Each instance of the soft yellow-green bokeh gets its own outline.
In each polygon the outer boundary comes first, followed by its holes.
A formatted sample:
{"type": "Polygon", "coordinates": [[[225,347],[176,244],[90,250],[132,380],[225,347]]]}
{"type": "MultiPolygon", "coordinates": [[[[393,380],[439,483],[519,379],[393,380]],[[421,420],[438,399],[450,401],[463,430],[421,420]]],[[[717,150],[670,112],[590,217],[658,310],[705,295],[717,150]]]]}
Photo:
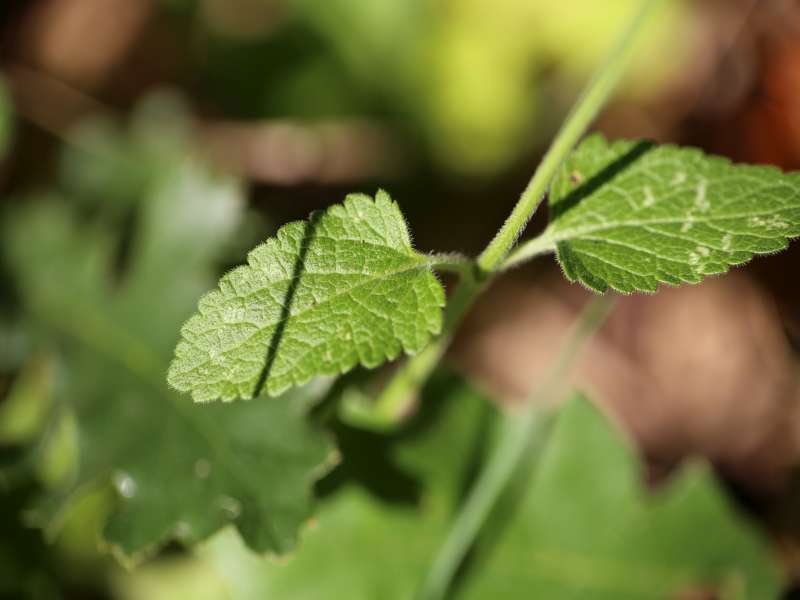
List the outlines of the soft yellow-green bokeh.
{"type": "MultiPolygon", "coordinates": [[[[432,144],[439,159],[452,168],[467,172],[490,172],[503,168],[519,154],[521,148],[533,135],[541,137],[551,134],[557,124],[540,120],[560,117],[563,107],[543,106],[543,72],[549,66],[557,67],[558,80],[577,91],[605,57],[637,8],[639,0],[570,0],[565,3],[546,0],[450,0],[441,5],[439,24],[429,46],[430,63],[427,77],[428,121],[432,144]]],[[[621,90],[622,94],[643,99],[657,91],[674,75],[688,57],[688,47],[682,34],[688,27],[688,14],[682,1],[661,3],[639,36],[639,51],[621,90]]]]}

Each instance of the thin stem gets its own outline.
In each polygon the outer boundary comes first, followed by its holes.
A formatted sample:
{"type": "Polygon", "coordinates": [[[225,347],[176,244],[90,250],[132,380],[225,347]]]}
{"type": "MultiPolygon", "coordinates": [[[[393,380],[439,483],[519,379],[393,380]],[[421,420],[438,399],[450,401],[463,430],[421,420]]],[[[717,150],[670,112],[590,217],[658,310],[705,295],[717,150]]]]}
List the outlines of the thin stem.
{"type": "Polygon", "coordinates": [[[496,270],[513,246],[543,199],[557,171],[580,138],[607,102],[614,89],[619,82],[634,51],[636,37],[649,14],[659,0],[642,0],[634,17],[605,64],[594,76],[573,108],[513,210],[495,237],[478,258],[478,266],[488,273],[496,270]]]}
{"type": "Polygon", "coordinates": [[[551,253],[555,251],[555,243],[549,236],[547,230],[540,235],[517,246],[505,259],[501,265],[501,269],[504,270],[515,267],[531,259],[541,255],[551,253]]]}
{"type": "Polygon", "coordinates": [[[549,430],[549,409],[563,394],[567,376],[587,342],[605,321],[613,306],[613,297],[602,296],[592,300],[581,314],[566,342],[562,346],[547,377],[536,389],[520,413],[506,418],[502,424],[498,444],[471,490],[453,525],[447,538],[438,553],[418,596],[418,600],[439,600],[444,597],[460,565],[501,494],[530,448],[531,441],[540,433],[539,446],[543,446],[543,438],[549,430]]]}
{"type": "Polygon", "coordinates": [[[451,252],[446,253],[436,253],[427,255],[428,263],[432,268],[442,271],[456,273],[462,276],[471,273],[474,266],[474,261],[470,258],[459,253],[451,252]]]}

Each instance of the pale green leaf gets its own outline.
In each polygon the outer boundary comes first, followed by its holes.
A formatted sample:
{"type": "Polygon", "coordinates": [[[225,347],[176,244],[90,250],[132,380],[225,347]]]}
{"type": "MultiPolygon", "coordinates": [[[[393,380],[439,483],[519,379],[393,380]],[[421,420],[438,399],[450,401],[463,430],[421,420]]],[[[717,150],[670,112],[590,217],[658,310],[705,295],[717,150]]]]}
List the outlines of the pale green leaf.
{"type": "Polygon", "coordinates": [[[789,239],[800,235],[800,173],[784,174],[775,168],[732,164],[726,159],[706,155],[695,149],[639,142],[619,141],[609,144],[601,136],[595,135],[586,139],[568,160],[553,185],[550,196],[551,223],[538,243],[556,248],[559,261],[569,281],[578,281],[593,290],[603,292],[610,288],[627,293],[638,291],[654,292],[660,284],[698,283],[706,276],[727,272],[730,266],[746,262],[756,254],[772,253],[784,249],[789,239]]]}
{"type": "Polygon", "coordinates": [[[315,214],[306,222],[293,222],[282,227],[275,236],[248,254],[248,265],[233,270],[221,279],[218,289],[201,298],[197,313],[182,328],[182,340],[177,346],[167,381],[178,390],[191,392],[196,401],[249,399],[264,389],[272,396],[319,375],[332,375],[348,371],[358,364],[371,368],[398,356],[402,350],[412,354],[422,349],[442,325],[443,289],[429,267],[428,258],[413,251],[406,224],[398,207],[385,192],[379,192],[374,200],[364,195],[349,195],[344,203],[315,214]]]}
{"type": "MultiPolygon", "coordinates": [[[[652,492],[644,488],[637,455],[592,405],[578,396],[561,409],[543,456],[527,479],[522,471],[517,488],[497,510],[457,586],[457,598],[642,600],[676,597],[691,590],[717,589],[724,598],[778,598],[781,579],[765,540],[734,510],[709,469],[699,465],[686,468],[662,489],[652,492]]],[[[390,466],[373,463],[395,481],[413,475],[419,478],[417,502],[404,501],[397,490],[393,502],[380,499],[358,485],[345,485],[320,507],[317,527],[309,533],[293,561],[283,566],[242,555],[231,536],[215,538],[201,553],[230,579],[236,600],[263,598],[313,599],[323,593],[330,600],[411,600],[420,584],[464,497],[464,489],[476,467],[464,457],[477,458],[486,447],[484,435],[495,415],[482,397],[462,384],[439,381],[426,392],[423,405],[432,405],[430,413],[398,436],[383,456],[390,466]]],[[[381,461],[372,449],[371,460],[381,461]]]]}

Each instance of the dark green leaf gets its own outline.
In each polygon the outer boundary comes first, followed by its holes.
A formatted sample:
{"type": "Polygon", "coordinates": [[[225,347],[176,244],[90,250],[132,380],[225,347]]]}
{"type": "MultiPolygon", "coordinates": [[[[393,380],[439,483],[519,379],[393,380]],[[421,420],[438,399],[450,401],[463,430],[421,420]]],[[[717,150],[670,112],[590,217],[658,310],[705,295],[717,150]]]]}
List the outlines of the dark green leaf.
{"type": "Polygon", "coordinates": [[[331,461],[331,446],[306,422],[303,399],[319,394],[320,386],[271,401],[199,407],[168,388],[164,377],[180,323],[188,316],[199,293],[210,284],[214,258],[234,230],[242,206],[237,184],[226,179],[212,177],[191,161],[179,156],[170,164],[161,164],[136,206],[135,225],[120,269],[121,236],[103,219],[81,221],[65,200],[26,203],[3,225],[3,244],[24,302],[42,337],[55,344],[64,368],[55,399],[75,414],[80,458],[75,477],[66,488],[40,501],[36,517],[43,526],[56,527],[71,499],[89,487],[113,482],[119,498],[105,529],[105,540],[123,556],[137,556],[172,538],[190,542],[204,538],[226,524],[234,524],[251,547],[259,551],[285,552],[294,546],[298,529],[310,514],[310,487],[331,461]]]}
{"type": "MultiPolygon", "coordinates": [[[[654,493],[644,490],[635,454],[591,404],[578,397],[561,409],[545,452],[530,480],[522,485],[512,503],[509,498],[491,524],[492,543],[480,546],[458,588],[457,598],[513,598],[650,600],[710,586],[727,598],[777,598],[781,581],[764,540],[733,509],[707,468],[696,465],[683,470],[666,487],[654,493]]],[[[485,400],[462,385],[424,400],[438,404],[436,424],[400,436],[392,456],[399,467],[419,476],[422,492],[416,504],[393,504],[380,500],[356,485],[345,486],[321,507],[318,526],[309,534],[296,558],[284,567],[235,554],[236,541],[224,536],[215,540],[203,551],[231,580],[238,598],[313,598],[322,590],[328,599],[411,599],[458,508],[470,470],[468,458],[478,456],[479,443],[490,420],[485,400]]]]}

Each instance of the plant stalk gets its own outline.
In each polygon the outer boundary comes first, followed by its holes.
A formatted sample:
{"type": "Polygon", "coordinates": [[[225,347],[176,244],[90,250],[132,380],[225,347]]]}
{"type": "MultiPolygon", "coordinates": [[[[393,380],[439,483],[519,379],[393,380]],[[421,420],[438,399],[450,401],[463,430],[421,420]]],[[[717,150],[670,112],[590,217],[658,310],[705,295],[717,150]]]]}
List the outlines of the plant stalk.
{"type": "Polygon", "coordinates": [[[502,270],[513,268],[535,257],[545,254],[554,252],[556,249],[556,243],[548,234],[548,229],[540,235],[517,246],[506,257],[502,263],[502,270]]]}

